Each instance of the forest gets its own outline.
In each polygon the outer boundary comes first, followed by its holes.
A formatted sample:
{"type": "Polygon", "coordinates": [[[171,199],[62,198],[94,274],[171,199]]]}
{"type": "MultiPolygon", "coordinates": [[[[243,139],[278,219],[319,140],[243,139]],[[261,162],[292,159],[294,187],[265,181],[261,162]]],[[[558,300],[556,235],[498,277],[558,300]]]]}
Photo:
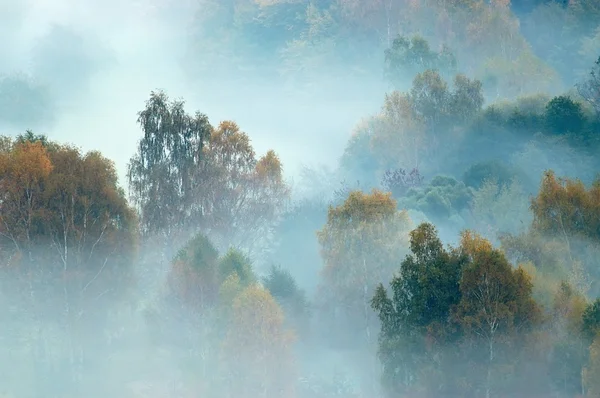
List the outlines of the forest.
{"type": "MultiPolygon", "coordinates": [[[[0,75],[0,352],[0,398],[167,398],[448,398],[600,398],[600,15],[600,2],[593,0],[225,0],[196,0],[173,5],[157,0],[150,3],[167,27],[189,13],[184,56],[179,59],[184,82],[211,100],[235,94],[235,88],[271,85],[310,101],[357,96],[380,87],[378,110],[358,113],[334,167],[308,166],[291,178],[278,147],[260,151],[249,128],[233,118],[218,120],[172,93],[169,87],[150,89],[129,118],[136,127],[136,146],[130,149],[125,169],[100,151],[80,148],[86,126],[68,143],[45,132],[90,93],[86,86],[112,57],[89,55],[94,43],[63,26],[54,28],[33,50],[31,72],[0,75]]],[[[291,135],[292,121],[279,124],[278,136],[291,135]]],[[[326,145],[306,132],[307,148],[326,145]]],[[[0,17],[0,34],[12,30],[0,17]]],[[[8,59],[8,46],[0,44],[0,55],[8,59]]]]}

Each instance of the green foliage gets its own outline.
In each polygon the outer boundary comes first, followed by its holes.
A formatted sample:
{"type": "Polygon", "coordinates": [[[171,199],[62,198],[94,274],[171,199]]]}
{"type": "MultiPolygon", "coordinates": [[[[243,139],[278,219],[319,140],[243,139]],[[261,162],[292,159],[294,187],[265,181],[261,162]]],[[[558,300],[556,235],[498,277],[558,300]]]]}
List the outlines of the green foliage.
{"type": "Polygon", "coordinates": [[[405,82],[415,75],[429,69],[437,70],[445,74],[453,74],[456,69],[456,59],[445,45],[439,53],[431,50],[428,42],[422,36],[414,36],[410,38],[400,35],[393,40],[391,47],[385,50],[385,67],[384,72],[387,79],[398,88],[403,87],[405,82]]]}
{"type": "Polygon", "coordinates": [[[428,184],[421,188],[414,188],[409,190],[404,198],[399,201],[400,206],[417,210],[422,212],[433,220],[447,220],[452,217],[457,217],[461,216],[461,212],[467,209],[472,197],[472,190],[462,182],[448,176],[435,176],[428,184]]]}
{"type": "Polygon", "coordinates": [[[594,302],[589,304],[586,308],[583,314],[582,331],[585,337],[591,342],[600,332],[600,299],[596,299],[594,302]]]}
{"type": "Polygon", "coordinates": [[[184,262],[194,269],[199,270],[214,267],[217,263],[219,255],[217,250],[205,234],[197,234],[178,252],[174,260],[184,262]]]}
{"type": "Polygon", "coordinates": [[[505,356],[495,356],[496,345],[510,343],[518,345],[516,341],[540,322],[540,309],[532,297],[532,286],[530,278],[521,268],[513,269],[502,253],[483,239],[465,232],[459,248],[444,250],[434,227],[429,224],[421,224],[411,234],[411,252],[402,263],[398,274],[390,284],[392,293],[389,297],[382,284],[378,286],[372,300],[372,306],[378,313],[381,323],[379,354],[383,367],[382,385],[388,397],[418,391],[455,394],[465,387],[461,385],[464,379],[469,386],[478,384],[489,391],[492,385],[492,375],[497,367],[496,361],[511,361],[505,356]],[[479,372],[469,372],[470,367],[487,367],[487,376],[480,380],[479,372]],[[437,379],[427,379],[430,374],[438,375],[437,379]],[[467,362],[459,365],[459,358],[467,362]]]}
{"type": "Polygon", "coordinates": [[[204,143],[208,140],[212,129],[206,116],[198,112],[193,116],[186,114],[183,101],[171,101],[163,91],[152,92],[144,110],[139,113],[138,122],[142,129],[144,135],[138,146],[137,154],[128,163],[128,178],[131,200],[140,210],[142,233],[151,234],[160,231],[170,232],[177,228],[198,221],[199,214],[198,198],[195,179],[202,159],[204,143]]]}
{"type": "Polygon", "coordinates": [[[586,123],[586,119],[581,105],[570,98],[566,96],[559,96],[554,98],[547,104],[545,112],[545,122],[549,131],[555,134],[565,134],[571,132],[581,132],[586,123]]]}
{"type": "Polygon", "coordinates": [[[234,274],[238,277],[243,286],[250,285],[256,281],[256,276],[252,268],[252,263],[248,256],[247,256],[238,250],[230,249],[219,261],[219,265],[220,280],[223,281],[228,277],[234,274]]]}
{"type": "Polygon", "coordinates": [[[263,284],[269,291],[273,297],[278,298],[287,299],[292,298],[297,295],[299,290],[295,280],[288,270],[284,269],[280,266],[273,265],[270,270],[268,276],[263,279],[263,284]]]}
{"type": "Polygon", "coordinates": [[[481,188],[487,180],[493,180],[502,186],[510,184],[517,175],[517,172],[502,162],[494,160],[489,161],[479,162],[470,166],[463,175],[462,181],[468,186],[477,189],[481,188]]]}
{"type": "Polygon", "coordinates": [[[290,318],[293,328],[299,332],[301,336],[306,335],[308,330],[309,312],[309,304],[305,294],[298,286],[295,279],[289,271],[279,266],[273,265],[270,269],[269,274],[263,278],[263,284],[283,309],[286,314],[286,319],[290,318]]]}

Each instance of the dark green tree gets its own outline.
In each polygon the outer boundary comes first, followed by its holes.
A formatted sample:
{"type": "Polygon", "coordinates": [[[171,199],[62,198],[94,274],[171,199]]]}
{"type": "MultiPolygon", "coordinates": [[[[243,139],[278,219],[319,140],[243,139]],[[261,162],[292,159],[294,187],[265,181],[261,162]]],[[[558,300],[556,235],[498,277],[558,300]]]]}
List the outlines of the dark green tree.
{"type": "MultiPolygon", "coordinates": [[[[439,364],[442,347],[456,336],[453,331],[450,317],[452,308],[460,302],[461,296],[459,283],[462,269],[468,258],[456,249],[446,250],[439,239],[434,226],[424,222],[411,232],[411,254],[406,257],[401,265],[399,275],[395,277],[390,284],[392,293],[390,298],[382,284],[378,286],[372,301],[372,307],[378,314],[381,321],[381,330],[379,340],[379,356],[383,366],[383,386],[389,397],[408,390],[419,381],[419,369],[429,363],[439,364]]],[[[439,384],[431,388],[441,387],[445,383],[439,379],[439,384]]]]}
{"type": "Polygon", "coordinates": [[[270,270],[269,274],[263,279],[263,284],[286,313],[286,321],[289,320],[291,325],[301,336],[306,335],[308,327],[309,313],[309,304],[306,298],[304,291],[299,288],[294,278],[288,270],[281,267],[273,265],[270,270]]]}
{"type": "Polygon", "coordinates": [[[587,306],[583,314],[582,331],[584,335],[589,340],[590,345],[595,336],[597,336],[600,332],[600,298],[591,303],[587,306]]]}
{"type": "Polygon", "coordinates": [[[574,101],[569,97],[564,95],[553,98],[546,106],[545,115],[545,121],[547,129],[554,134],[580,133],[586,124],[586,119],[581,104],[574,101]]]}

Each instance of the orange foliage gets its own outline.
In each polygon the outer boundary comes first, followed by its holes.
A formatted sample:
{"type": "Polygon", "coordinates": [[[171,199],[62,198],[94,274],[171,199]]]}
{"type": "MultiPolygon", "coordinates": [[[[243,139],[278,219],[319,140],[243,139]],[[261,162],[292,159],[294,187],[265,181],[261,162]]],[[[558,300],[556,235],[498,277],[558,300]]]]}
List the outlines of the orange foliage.
{"type": "Polygon", "coordinates": [[[577,234],[595,239],[599,239],[597,233],[600,229],[600,179],[596,180],[588,191],[580,180],[558,179],[552,171],[548,171],[544,175],[539,193],[532,201],[531,206],[534,217],[533,225],[536,230],[545,233],[564,235],[565,234],[577,234]]]}

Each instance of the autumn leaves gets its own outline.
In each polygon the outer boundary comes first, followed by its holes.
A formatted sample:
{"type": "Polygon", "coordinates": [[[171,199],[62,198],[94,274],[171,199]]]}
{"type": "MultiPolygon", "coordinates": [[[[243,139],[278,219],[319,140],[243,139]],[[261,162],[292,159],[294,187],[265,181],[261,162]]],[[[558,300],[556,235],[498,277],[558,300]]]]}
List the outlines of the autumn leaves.
{"type": "Polygon", "coordinates": [[[47,263],[45,272],[55,268],[71,273],[86,273],[90,277],[110,259],[110,264],[118,263],[134,250],[136,237],[136,215],[129,207],[122,191],[117,185],[117,178],[113,163],[95,151],[82,155],[77,149],[47,141],[45,138],[29,133],[14,140],[5,139],[0,155],[0,168],[2,195],[1,227],[3,264],[15,264],[10,261],[20,257],[19,265],[26,268],[40,261],[47,263]]]}
{"type": "Polygon", "coordinates": [[[174,238],[181,237],[200,226],[219,247],[238,246],[248,250],[261,250],[260,246],[272,232],[272,222],[278,215],[290,192],[283,179],[281,163],[277,155],[272,151],[257,159],[248,137],[234,122],[226,121],[215,127],[210,125],[206,116],[199,113],[192,116],[185,113],[182,101],[170,101],[164,92],[152,93],[138,120],[144,133],[136,154],[131,160],[128,167],[128,178],[131,188],[131,199],[140,212],[143,235],[151,236],[164,230],[174,238]]]}

